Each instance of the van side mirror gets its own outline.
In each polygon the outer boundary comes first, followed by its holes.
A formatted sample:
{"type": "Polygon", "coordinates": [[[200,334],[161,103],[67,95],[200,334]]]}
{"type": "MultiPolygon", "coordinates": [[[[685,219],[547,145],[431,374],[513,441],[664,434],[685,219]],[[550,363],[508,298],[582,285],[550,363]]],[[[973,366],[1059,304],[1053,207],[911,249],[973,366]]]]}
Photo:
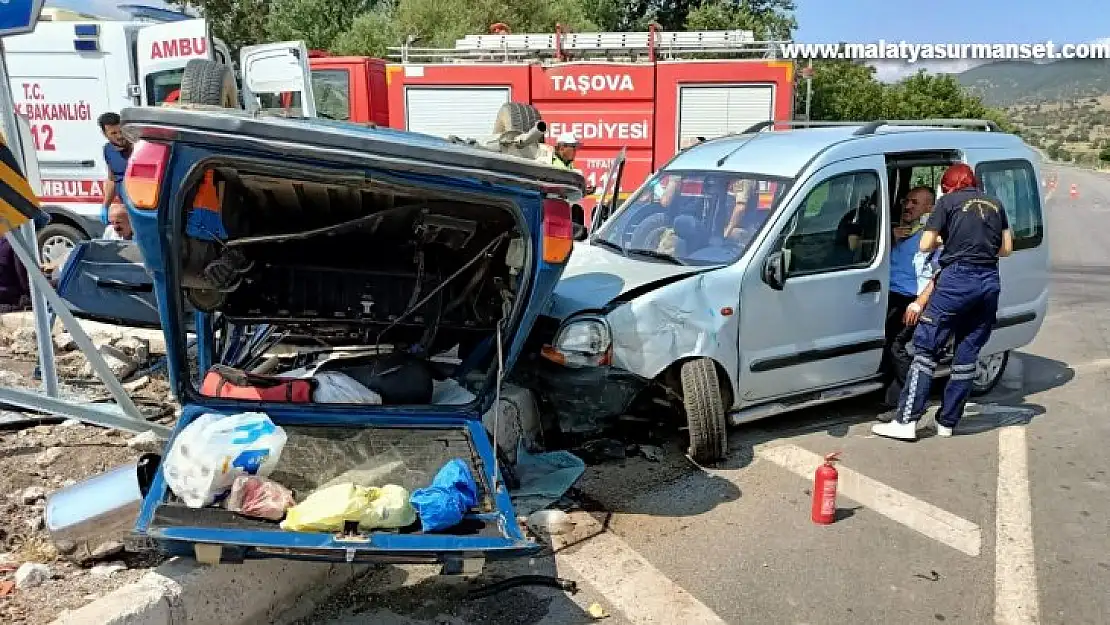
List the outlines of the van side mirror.
{"type": "Polygon", "coordinates": [[[763,267],[762,276],[763,281],[776,290],[783,290],[785,285],[786,277],[786,257],[782,250],[773,252],[765,259],[763,267]]]}

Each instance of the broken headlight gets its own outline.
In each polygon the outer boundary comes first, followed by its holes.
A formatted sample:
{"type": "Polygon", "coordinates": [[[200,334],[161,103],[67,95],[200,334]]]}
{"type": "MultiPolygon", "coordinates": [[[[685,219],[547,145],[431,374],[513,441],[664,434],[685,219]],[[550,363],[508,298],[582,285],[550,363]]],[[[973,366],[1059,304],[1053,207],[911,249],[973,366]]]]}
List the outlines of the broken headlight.
{"type": "Polygon", "coordinates": [[[544,347],[543,353],[544,357],[557,363],[572,367],[607,365],[610,361],[611,335],[607,322],[600,317],[586,316],[567,321],[558,331],[552,344],[544,347]]]}

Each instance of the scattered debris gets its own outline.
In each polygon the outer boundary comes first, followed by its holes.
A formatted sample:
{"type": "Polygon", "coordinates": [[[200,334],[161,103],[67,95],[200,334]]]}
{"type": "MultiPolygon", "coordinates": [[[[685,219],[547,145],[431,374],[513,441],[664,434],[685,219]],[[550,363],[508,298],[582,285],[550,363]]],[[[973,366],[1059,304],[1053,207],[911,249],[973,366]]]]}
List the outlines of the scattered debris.
{"type": "Polygon", "coordinates": [[[935,570],[931,570],[929,575],[920,574],[916,574],[913,576],[919,578],[934,582],[939,581],[940,577],[939,573],[935,570]]]}
{"type": "Polygon", "coordinates": [[[82,560],[87,561],[94,561],[103,560],[119,554],[124,551],[125,547],[123,544],[117,541],[109,541],[99,545],[82,560]]]}
{"type": "Polygon", "coordinates": [[[20,566],[15,575],[15,584],[18,589],[32,588],[40,585],[51,579],[52,573],[51,568],[43,564],[28,562],[20,566]]]}
{"type": "Polygon", "coordinates": [[[8,350],[11,354],[25,356],[37,354],[37,344],[36,340],[35,329],[31,327],[20,327],[12,331],[9,338],[10,342],[8,350]]]}
{"type": "Polygon", "coordinates": [[[581,457],[589,464],[595,464],[610,460],[622,460],[628,457],[626,445],[622,442],[614,439],[596,439],[583,444],[575,453],[581,457]]]}
{"type": "Polygon", "coordinates": [[[90,574],[96,577],[110,577],[116,573],[122,571],[127,570],[127,565],[120,561],[114,561],[108,563],[95,566],[90,570],[90,574]]]}
{"type": "Polygon", "coordinates": [[[128,448],[145,453],[157,453],[161,451],[166,441],[161,439],[152,431],[147,431],[134,436],[126,442],[128,448]]]}
{"type": "Polygon", "coordinates": [[[151,382],[151,376],[145,375],[129,382],[122,384],[123,388],[129,392],[127,393],[134,393],[140,390],[151,382]]]}
{"type": "Polygon", "coordinates": [[[16,585],[14,581],[8,581],[0,582],[0,597],[8,596],[14,590],[16,585]]]}
{"type": "Polygon", "coordinates": [[[82,421],[75,419],[68,419],[59,425],[62,427],[77,427],[83,425],[82,421]]]}
{"type": "Polygon", "coordinates": [[[530,515],[527,520],[528,526],[536,533],[542,535],[560,535],[571,532],[575,525],[568,515],[562,510],[546,509],[548,510],[540,510],[530,515]]]}
{"type": "Polygon", "coordinates": [[[53,339],[55,348],[58,352],[69,352],[77,349],[76,341],[68,331],[63,331],[54,335],[53,339]]]}
{"type": "MultiPolygon", "coordinates": [[[[98,350],[108,367],[117,378],[122,379],[128,377],[138,369],[140,363],[128,356],[124,350],[111,344],[103,344],[98,346],[98,350]]],[[[96,375],[92,367],[91,363],[86,362],[84,367],[80,373],[85,377],[92,377],[96,375]]]]}
{"type": "Polygon", "coordinates": [[[639,453],[646,459],[651,462],[660,462],[665,452],[661,447],[650,445],[639,445],[638,448],[639,453]]]}
{"type": "Polygon", "coordinates": [[[588,613],[591,618],[598,620],[607,618],[610,616],[604,608],[600,604],[595,602],[590,605],[588,609],[588,613]]]}
{"type": "Polygon", "coordinates": [[[33,486],[25,489],[22,493],[22,497],[23,503],[29,505],[34,503],[37,501],[45,499],[47,495],[47,491],[45,488],[38,486],[33,486]]]}
{"type": "Polygon", "coordinates": [[[35,462],[38,466],[44,468],[50,466],[62,456],[63,450],[58,447],[50,447],[36,457],[35,462]]]}

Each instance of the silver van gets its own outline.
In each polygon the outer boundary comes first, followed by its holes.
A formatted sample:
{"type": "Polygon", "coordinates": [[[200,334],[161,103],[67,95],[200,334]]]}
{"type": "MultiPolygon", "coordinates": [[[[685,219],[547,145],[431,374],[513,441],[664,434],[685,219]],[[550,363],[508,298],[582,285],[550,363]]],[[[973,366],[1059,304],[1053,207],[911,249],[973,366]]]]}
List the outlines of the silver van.
{"type": "Polygon", "coordinates": [[[1003,201],[1014,233],[1014,253],[1001,260],[1002,291],[997,325],[981,357],[974,393],[988,393],[1001,377],[1011,351],[1031,343],[1044,321],[1048,297],[1049,253],[1043,217],[1039,155],[1017,136],[1002,132],[993,122],[976,120],[919,120],[875,122],[777,130],[794,124],[760,124],[743,133],[704,141],[681,152],[622,203],[584,240],[580,240],[547,309],[532,331],[532,356],[518,366],[517,378],[540,396],[564,434],[590,434],[606,428],[623,415],[667,404],[687,421],[692,459],[708,463],[726,455],[726,426],[880,390],[890,276],[891,231],[902,214],[891,210],[912,187],[924,184],[936,189],[946,166],[961,161],[972,166],[985,189],[1003,201]]]}

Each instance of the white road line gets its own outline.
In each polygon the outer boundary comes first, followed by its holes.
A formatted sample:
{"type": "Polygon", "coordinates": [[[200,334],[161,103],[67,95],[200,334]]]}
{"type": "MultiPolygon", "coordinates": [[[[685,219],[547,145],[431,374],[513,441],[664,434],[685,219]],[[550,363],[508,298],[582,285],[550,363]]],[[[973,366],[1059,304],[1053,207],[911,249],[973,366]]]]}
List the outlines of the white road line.
{"type": "Polygon", "coordinates": [[[999,625],[1021,625],[1038,623],[1039,617],[1038,595],[1035,566],[1025,428],[1020,426],[1009,426],[999,430],[999,459],[996,509],[995,622],[999,625]]]}
{"type": "MultiPolygon", "coordinates": [[[[981,549],[981,531],[978,525],[863,475],[838,463],[837,468],[839,476],[838,491],[848,498],[872,510],[959,551],[971,556],[979,556],[981,549]]],[[[793,472],[808,480],[812,480],[816,468],[824,462],[822,456],[796,446],[787,444],[757,448],[756,455],[793,472]]]]}
{"type": "Polygon", "coordinates": [[[559,568],[568,567],[596,590],[633,625],[726,625],[724,620],[653,566],[630,546],[612,532],[604,532],[557,554],[556,559],[559,568]]]}

